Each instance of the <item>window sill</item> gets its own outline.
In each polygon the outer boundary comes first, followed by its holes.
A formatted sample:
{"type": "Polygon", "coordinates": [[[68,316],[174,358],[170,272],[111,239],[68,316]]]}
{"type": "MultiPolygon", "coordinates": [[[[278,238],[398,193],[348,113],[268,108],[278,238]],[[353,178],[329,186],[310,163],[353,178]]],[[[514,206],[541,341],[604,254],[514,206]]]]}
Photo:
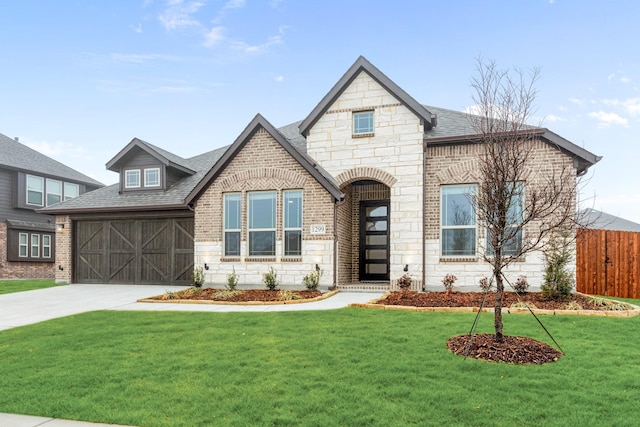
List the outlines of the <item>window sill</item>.
{"type": "Polygon", "coordinates": [[[373,132],[369,133],[353,134],[352,133],[352,138],[364,138],[376,136],[375,135],[373,132]]]}
{"type": "Polygon", "coordinates": [[[245,262],[249,263],[254,262],[275,262],[276,260],[275,256],[271,257],[249,257],[245,258],[245,262]]]}
{"type": "Polygon", "coordinates": [[[280,260],[283,262],[302,262],[302,257],[295,256],[297,257],[287,256],[289,257],[284,257],[280,260]]]}
{"type": "Polygon", "coordinates": [[[239,257],[224,257],[219,260],[222,262],[241,262],[241,258],[239,257]]]}
{"type": "Polygon", "coordinates": [[[477,262],[479,258],[474,256],[468,256],[466,257],[440,257],[439,262],[444,263],[453,263],[472,262],[477,262]]]}

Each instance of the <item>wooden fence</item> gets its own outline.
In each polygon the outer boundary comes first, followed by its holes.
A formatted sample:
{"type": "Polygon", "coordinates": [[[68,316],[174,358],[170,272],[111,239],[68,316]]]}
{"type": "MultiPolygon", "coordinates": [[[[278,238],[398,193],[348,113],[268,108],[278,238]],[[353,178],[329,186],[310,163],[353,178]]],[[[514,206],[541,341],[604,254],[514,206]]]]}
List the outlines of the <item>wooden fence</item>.
{"type": "Polygon", "coordinates": [[[576,261],[576,279],[578,291],[589,294],[610,296],[624,298],[640,298],[640,232],[631,232],[603,230],[580,229],[577,234],[576,261]]]}

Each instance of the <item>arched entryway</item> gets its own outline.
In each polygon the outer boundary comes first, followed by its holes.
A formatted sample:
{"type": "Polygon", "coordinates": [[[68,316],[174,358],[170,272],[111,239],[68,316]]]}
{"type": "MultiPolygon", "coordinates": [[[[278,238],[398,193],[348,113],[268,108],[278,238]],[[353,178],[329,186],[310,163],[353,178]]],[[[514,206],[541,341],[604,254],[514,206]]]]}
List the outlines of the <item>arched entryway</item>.
{"type": "Polygon", "coordinates": [[[337,214],[338,226],[338,282],[342,285],[362,283],[388,283],[390,278],[390,220],[391,208],[390,204],[391,186],[395,183],[395,179],[389,174],[378,169],[368,168],[362,168],[362,170],[356,169],[340,174],[337,178],[341,185],[341,191],[346,195],[343,203],[339,205],[337,214]]]}

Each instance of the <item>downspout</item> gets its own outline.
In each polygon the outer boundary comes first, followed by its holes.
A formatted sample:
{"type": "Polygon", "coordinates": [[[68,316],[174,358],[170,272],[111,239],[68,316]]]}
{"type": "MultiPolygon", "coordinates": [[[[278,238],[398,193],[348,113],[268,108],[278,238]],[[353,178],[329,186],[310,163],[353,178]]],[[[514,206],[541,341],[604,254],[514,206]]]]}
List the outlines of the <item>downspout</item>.
{"type": "Polygon", "coordinates": [[[338,232],[337,228],[338,223],[337,219],[338,207],[342,205],[346,201],[343,194],[341,200],[335,199],[334,206],[333,231],[334,231],[333,254],[333,282],[332,286],[330,290],[334,290],[337,289],[337,276],[338,254],[338,232]]]}
{"type": "Polygon", "coordinates": [[[423,141],[423,161],[422,182],[423,190],[422,194],[423,198],[422,203],[422,246],[421,250],[422,254],[422,291],[426,291],[426,162],[426,153],[427,143],[426,138],[423,141]]]}

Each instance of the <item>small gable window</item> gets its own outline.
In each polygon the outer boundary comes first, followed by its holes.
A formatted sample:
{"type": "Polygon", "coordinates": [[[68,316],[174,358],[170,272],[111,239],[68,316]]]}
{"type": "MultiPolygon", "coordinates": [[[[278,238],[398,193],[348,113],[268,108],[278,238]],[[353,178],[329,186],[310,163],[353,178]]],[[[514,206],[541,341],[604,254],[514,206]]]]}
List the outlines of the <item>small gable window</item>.
{"type": "Polygon", "coordinates": [[[374,110],[368,111],[353,112],[353,136],[371,136],[374,132],[374,110]]]}
{"type": "Polygon", "coordinates": [[[44,178],[30,175],[27,175],[27,203],[31,205],[43,206],[44,196],[44,178]]]}
{"type": "Polygon", "coordinates": [[[139,188],[140,186],[140,170],[136,169],[137,170],[129,170],[125,171],[125,188],[139,188]]]}
{"type": "Polygon", "coordinates": [[[159,187],[160,185],[160,169],[158,168],[150,168],[144,170],[145,178],[145,179],[144,183],[145,187],[159,187]]]}

